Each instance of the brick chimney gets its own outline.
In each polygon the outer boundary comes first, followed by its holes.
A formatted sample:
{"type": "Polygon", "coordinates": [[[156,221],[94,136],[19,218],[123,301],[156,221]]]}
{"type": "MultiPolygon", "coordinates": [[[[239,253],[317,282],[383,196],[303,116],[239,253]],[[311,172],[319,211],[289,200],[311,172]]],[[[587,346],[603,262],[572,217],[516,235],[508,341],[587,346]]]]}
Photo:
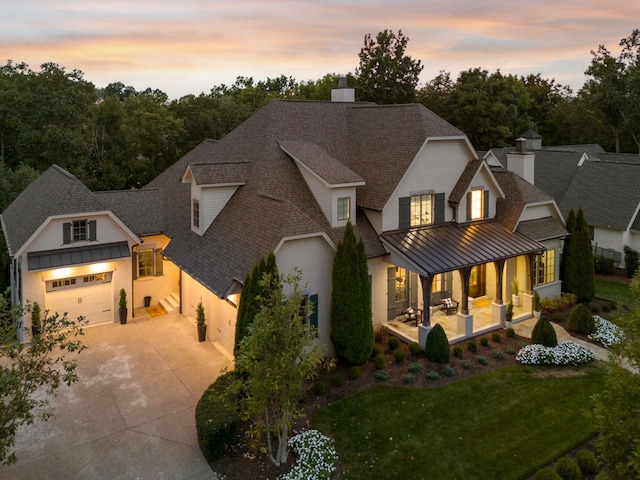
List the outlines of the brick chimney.
{"type": "Polygon", "coordinates": [[[338,88],[331,91],[331,102],[355,102],[355,89],[348,87],[347,80],[346,76],[340,76],[338,80],[338,88]]]}

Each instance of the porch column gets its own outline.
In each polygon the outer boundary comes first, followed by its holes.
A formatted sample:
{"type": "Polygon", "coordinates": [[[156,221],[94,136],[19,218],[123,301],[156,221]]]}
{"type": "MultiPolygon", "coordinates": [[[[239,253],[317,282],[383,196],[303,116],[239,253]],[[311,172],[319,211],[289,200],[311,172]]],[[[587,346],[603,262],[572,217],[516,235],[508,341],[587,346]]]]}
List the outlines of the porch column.
{"type": "Polygon", "coordinates": [[[498,260],[494,262],[496,272],[496,290],[495,303],[499,305],[503,305],[503,300],[502,296],[503,286],[504,266],[507,260],[498,260]]]}
{"type": "Polygon", "coordinates": [[[534,278],[533,278],[535,271],[535,265],[534,267],[535,258],[534,254],[526,254],[526,279],[525,292],[532,295],[534,278]]]}
{"type": "Polygon", "coordinates": [[[422,325],[425,327],[430,327],[430,300],[432,289],[433,275],[426,275],[428,276],[419,275],[420,280],[422,289],[423,301],[423,321],[422,325]]]}
{"type": "Polygon", "coordinates": [[[461,304],[461,312],[464,316],[469,314],[468,302],[469,294],[469,283],[471,271],[472,267],[467,267],[459,270],[459,273],[461,278],[462,296],[460,306],[461,304]]]}

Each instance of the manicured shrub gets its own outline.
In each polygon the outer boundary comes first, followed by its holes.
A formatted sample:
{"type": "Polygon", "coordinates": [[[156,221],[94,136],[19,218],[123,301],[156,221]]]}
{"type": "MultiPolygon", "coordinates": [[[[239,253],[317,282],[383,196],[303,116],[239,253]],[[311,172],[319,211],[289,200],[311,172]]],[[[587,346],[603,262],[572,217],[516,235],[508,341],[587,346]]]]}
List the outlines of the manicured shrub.
{"type": "Polygon", "coordinates": [[[625,245],[623,249],[624,253],[625,272],[628,278],[632,278],[638,268],[639,264],[640,256],[638,251],[630,247],[625,245]]]}
{"type": "Polygon", "coordinates": [[[453,355],[458,358],[462,357],[463,355],[463,350],[461,346],[459,345],[455,345],[453,348],[453,355]]]}
{"type": "Polygon", "coordinates": [[[386,380],[388,379],[390,375],[387,371],[383,370],[379,370],[375,372],[375,378],[379,380],[386,380]]]}
{"type": "Polygon", "coordinates": [[[398,348],[400,344],[400,340],[396,337],[392,336],[388,338],[388,348],[393,351],[394,350],[398,348]]]}
{"type": "Polygon", "coordinates": [[[394,358],[396,362],[401,363],[405,361],[406,357],[406,352],[400,346],[393,351],[394,358]]]}
{"type": "Polygon", "coordinates": [[[387,360],[385,355],[383,354],[378,354],[374,359],[374,364],[376,369],[379,370],[386,368],[387,364],[387,360]]]}
{"type": "Polygon", "coordinates": [[[505,335],[507,338],[511,338],[515,337],[515,330],[511,327],[510,327],[505,330],[505,335]]]}
{"type": "Polygon", "coordinates": [[[599,274],[608,275],[613,274],[614,270],[614,258],[607,258],[601,255],[597,255],[599,256],[594,256],[594,265],[595,273],[599,274]]]}
{"type": "Polygon", "coordinates": [[[564,314],[560,312],[557,312],[553,314],[552,319],[553,322],[556,323],[560,324],[564,322],[564,314]]]}
{"type": "Polygon", "coordinates": [[[340,387],[344,385],[344,377],[340,374],[335,374],[331,379],[331,383],[333,387],[340,387]]]}
{"type": "Polygon", "coordinates": [[[611,310],[608,304],[604,304],[601,308],[602,313],[609,313],[611,310]]]}
{"type": "Polygon", "coordinates": [[[410,354],[415,356],[420,355],[422,352],[422,348],[418,342],[410,342],[408,346],[410,354]]]}
{"type": "Polygon", "coordinates": [[[351,366],[348,373],[348,378],[351,379],[357,379],[361,377],[361,370],[359,366],[351,366]]]}
{"type": "Polygon", "coordinates": [[[580,469],[576,463],[572,459],[568,457],[562,457],[557,461],[555,465],[555,469],[559,476],[564,480],[581,480],[582,476],[580,469]]]}
{"type": "Polygon", "coordinates": [[[609,301],[608,305],[610,310],[612,311],[616,311],[617,309],[617,304],[613,301],[609,301]]]}
{"type": "Polygon", "coordinates": [[[532,333],[531,340],[533,344],[539,344],[548,347],[555,347],[557,344],[557,336],[553,327],[546,317],[544,315],[539,318],[534,327],[532,333]]]}
{"type": "Polygon", "coordinates": [[[505,350],[507,354],[514,355],[518,352],[512,347],[507,347],[505,350]]]}
{"type": "Polygon", "coordinates": [[[471,340],[467,343],[467,348],[469,352],[473,353],[477,352],[477,345],[475,341],[471,340]]]}
{"type": "Polygon", "coordinates": [[[440,378],[440,374],[436,371],[434,370],[430,370],[432,371],[427,372],[425,376],[427,379],[432,380],[437,380],[440,378]]]}
{"type": "Polygon", "coordinates": [[[471,367],[472,365],[470,360],[466,359],[462,359],[460,362],[461,365],[463,369],[467,370],[471,369],[471,367]]]}
{"type": "Polygon", "coordinates": [[[443,328],[440,324],[436,324],[429,333],[427,337],[425,352],[428,359],[438,363],[448,363],[450,358],[450,353],[448,340],[445,332],[443,328]]]}
{"type": "Polygon", "coordinates": [[[444,365],[442,371],[443,374],[447,377],[451,377],[455,376],[455,369],[450,365],[444,365]]]}
{"type": "Polygon", "coordinates": [[[233,442],[240,422],[240,416],[236,406],[237,402],[230,399],[230,388],[236,380],[234,371],[222,375],[211,385],[205,391],[198,402],[195,411],[195,420],[198,442],[203,455],[208,462],[212,462],[222,456],[233,442]]]}
{"type": "Polygon", "coordinates": [[[402,378],[402,382],[406,384],[413,384],[415,381],[415,377],[413,374],[409,373],[405,374],[404,374],[402,378]]]}
{"type": "Polygon", "coordinates": [[[535,480],[562,480],[562,479],[557,472],[549,467],[545,467],[545,468],[538,470],[535,475],[535,480]]]}
{"type": "Polygon", "coordinates": [[[383,352],[382,346],[381,345],[376,343],[376,344],[373,345],[372,350],[371,357],[374,358],[383,352]]]}
{"type": "Polygon", "coordinates": [[[421,371],[422,369],[422,364],[417,362],[416,362],[408,365],[408,371],[411,373],[417,373],[421,371]]]}
{"type": "Polygon", "coordinates": [[[489,343],[489,342],[486,336],[481,336],[479,342],[480,340],[480,345],[484,347],[487,347],[489,343]]]}
{"type": "Polygon", "coordinates": [[[593,452],[589,450],[583,449],[577,452],[576,457],[576,461],[581,471],[586,474],[593,474],[597,473],[599,469],[597,460],[593,452]]]}
{"type": "Polygon", "coordinates": [[[479,364],[480,363],[482,365],[488,365],[488,361],[486,357],[484,356],[478,355],[476,358],[479,364]]]}
{"type": "Polygon", "coordinates": [[[573,331],[587,335],[595,332],[595,321],[589,309],[583,304],[577,304],[571,311],[569,315],[568,328],[573,331]]]}
{"type": "Polygon", "coordinates": [[[492,356],[497,359],[504,359],[504,355],[505,356],[503,351],[499,349],[495,349],[493,350],[492,351],[492,356]]]}
{"type": "Polygon", "coordinates": [[[321,395],[325,393],[326,391],[326,386],[324,382],[317,380],[319,381],[314,382],[314,393],[317,395],[321,395]]]}
{"type": "Polygon", "coordinates": [[[493,332],[492,335],[492,341],[495,343],[500,343],[501,341],[501,336],[499,332],[493,332]]]}
{"type": "Polygon", "coordinates": [[[590,308],[592,314],[596,314],[600,313],[600,307],[597,305],[592,305],[590,308]]]}

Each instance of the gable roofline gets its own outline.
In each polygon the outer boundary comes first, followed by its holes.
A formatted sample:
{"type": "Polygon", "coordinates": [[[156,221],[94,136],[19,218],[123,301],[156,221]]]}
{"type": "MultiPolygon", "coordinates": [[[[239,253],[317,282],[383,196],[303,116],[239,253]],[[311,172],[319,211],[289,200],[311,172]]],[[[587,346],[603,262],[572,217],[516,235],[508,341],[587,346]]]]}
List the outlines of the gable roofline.
{"type": "Polygon", "coordinates": [[[108,210],[102,210],[104,211],[88,212],[81,212],[62,215],[54,215],[47,217],[33,233],[13,255],[17,257],[22,255],[29,246],[50,223],[54,220],[58,220],[73,219],[82,216],[101,216],[105,215],[111,218],[130,238],[134,243],[141,243],[141,239],[134,233],[112,212],[108,210]]]}
{"type": "Polygon", "coordinates": [[[189,163],[186,168],[181,180],[182,183],[190,183],[191,178],[199,186],[214,186],[218,187],[227,186],[241,186],[245,184],[248,174],[248,162],[221,162],[219,163],[189,163]]]}
{"type": "Polygon", "coordinates": [[[458,205],[469,188],[473,179],[481,170],[485,171],[493,185],[498,191],[501,198],[505,198],[505,193],[501,187],[493,172],[487,163],[483,158],[477,158],[469,162],[460,176],[449,197],[448,203],[458,205]]]}
{"type": "Polygon", "coordinates": [[[283,246],[286,242],[311,238],[323,238],[327,243],[334,251],[337,249],[337,245],[333,241],[327,234],[326,232],[322,231],[323,232],[318,232],[306,234],[285,236],[281,238],[276,246],[273,251],[277,255],[279,251],[283,246]]]}

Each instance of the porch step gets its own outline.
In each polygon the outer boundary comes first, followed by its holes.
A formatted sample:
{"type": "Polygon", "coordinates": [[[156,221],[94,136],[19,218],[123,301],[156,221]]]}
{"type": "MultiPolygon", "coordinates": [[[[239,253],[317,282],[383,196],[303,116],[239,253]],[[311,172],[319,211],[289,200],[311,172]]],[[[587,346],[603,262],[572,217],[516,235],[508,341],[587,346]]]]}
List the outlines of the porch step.
{"type": "Polygon", "coordinates": [[[179,294],[173,293],[166,297],[159,302],[162,307],[168,312],[166,313],[172,313],[179,308],[179,294]]]}

